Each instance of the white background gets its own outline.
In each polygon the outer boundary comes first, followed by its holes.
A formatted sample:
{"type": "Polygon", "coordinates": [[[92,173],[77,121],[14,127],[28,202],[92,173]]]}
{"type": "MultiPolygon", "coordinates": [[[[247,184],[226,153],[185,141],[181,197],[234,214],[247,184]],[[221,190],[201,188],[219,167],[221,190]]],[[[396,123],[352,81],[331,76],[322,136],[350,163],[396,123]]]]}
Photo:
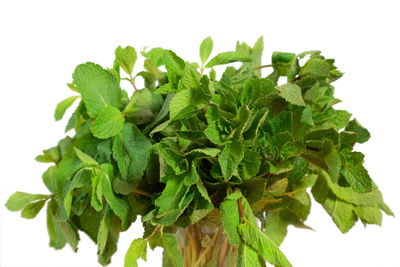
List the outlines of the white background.
{"type": "MultiPolygon", "coordinates": [[[[105,66],[112,66],[115,47],[130,45],[140,49],[145,46],[171,48],[187,61],[199,61],[198,48],[201,40],[210,34],[214,40],[214,53],[234,49],[236,39],[253,44],[260,35],[264,36],[265,49],[263,63],[268,65],[272,51],[300,52],[313,49],[322,50],[324,55],[335,58],[337,67],[346,74],[336,84],[336,98],[345,100],[336,107],[349,110],[372,134],[370,141],[358,147],[366,156],[366,167],[384,194],[385,200],[396,214],[400,217],[399,190],[400,186],[399,165],[400,49],[399,34],[400,18],[398,1],[205,1],[106,1],[33,1],[0,1],[0,178],[0,260],[1,266],[97,266],[96,246],[82,234],[78,253],[73,253],[69,246],[59,252],[48,247],[45,212],[41,212],[36,219],[29,221],[5,209],[4,203],[15,190],[36,193],[47,193],[40,176],[48,166],[35,162],[34,157],[44,149],[54,145],[64,136],[65,119],[61,122],[54,122],[53,113],[56,103],[73,94],[66,86],[76,65],[91,60],[105,66]]],[[[317,232],[291,228],[281,248],[295,267],[329,267],[333,266],[358,267],[386,267],[399,266],[400,226],[398,218],[384,217],[383,227],[371,226],[364,228],[360,222],[347,234],[342,235],[322,208],[314,202],[308,222],[317,232]]],[[[131,241],[143,233],[139,222],[121,236],[118,250],[110,266],[122,266],[125,253],[131,241]]],[[[161,266],[160,250],[148,253],[148,264],[140,262],[140,266],[161,266]]],[[[135,72],[141,71],[141,65],[136,65],[135,72]]]]}

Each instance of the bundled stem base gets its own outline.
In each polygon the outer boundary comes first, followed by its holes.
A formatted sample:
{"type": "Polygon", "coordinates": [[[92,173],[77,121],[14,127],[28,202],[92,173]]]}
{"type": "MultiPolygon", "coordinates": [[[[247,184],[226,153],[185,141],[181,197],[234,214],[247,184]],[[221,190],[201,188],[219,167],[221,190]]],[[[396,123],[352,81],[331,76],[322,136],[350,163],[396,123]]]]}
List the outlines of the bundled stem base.
{"type": "Polygon", "coordinates": [[[237,246],[231,246],[228,241],[227,237],[223,230],[222,226],[211,226],[204,224],[195,224],[183,229],[178,230],[176,234],[179,244],[180,249],[183,255],[185,267],[235,267],[237,258],[237,246]]]}

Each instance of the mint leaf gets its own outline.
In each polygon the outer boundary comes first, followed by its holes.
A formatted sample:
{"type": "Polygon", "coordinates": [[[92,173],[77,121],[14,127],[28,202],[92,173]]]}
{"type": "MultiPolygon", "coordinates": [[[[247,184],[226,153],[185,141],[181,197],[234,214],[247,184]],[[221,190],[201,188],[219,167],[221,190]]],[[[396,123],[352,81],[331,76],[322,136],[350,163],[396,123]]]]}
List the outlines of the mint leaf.
{"type": "Polygon", "coordinates": [[[6,204],[6,207],[11,211],[18,211],[23,209],[27,206],[32,202],[39,200],[46,200],[50,197],[48,195],[32,194],[21,192],[17,192],[10,196],[6,204]]]}
{"type": "Polygon", "coordinates": [[[252,60],[249,57],[249,56],[244,55],[241,53],[234,51],[230,51],[232,52],[224,52],[220,53],[213,58],[207,63],[205,67],[207,68],[211,68],[218,65],[223,65],[234,62],[241,61],[243,62],[252,60]]]}
{"type": "Polygon", "coordinates": [[[114,136],[120,132],[123,129],[125,120],[120,111],[114,107],[108,106],[100,113],[94,122],[90,127],[91,130],[94,136],[101,139],[106,139],[114,136]]]}
{"type": "Polygon", "coordinates": [[[112,106],[118,109],[121,107],[121,90],[117,81],[113,75],[98,65],[93,63],[88,62],[77,66],[73,75],[74,82],[82,96],[84,102],[90,117],[95,118],[108,106],[112,106]]]}
{"type": "Polygon", "coordinates": [[[117,216],[121,218],[122,222],[122,228],[127,229],[131,223],[130,218],[130,209],[128,203],[124,200],[116,196],[113,191],[112,186],[113,181],[114,177],[113,172],[113,166],[108,163],[101,165],[101,170],[95,170],[95,174],[99,177],[103,196],[104,196],[107,202],[110,206],[113,211],[117,216]]]}
{"type": "Polygon", "coordinates": [[[75,100],[79,98],[79,96],[73,96],[64,100],[58,104],[57,104],[54,116],[56,121],[61,120],[64,115],[66,111],[75,101],[75,100]]]}
{"type": "Polygon", "coordinates": [[[119,64],[126,73],[131,76],[132,74],[133,68],[137,59],[137,55],[136,51],[133,47],[129,46],[122,48],[120,45],[115,51],[116,58],[119,64]]]}
{"type": "Polygon", "coordinates": [[[261,267],[264,266],[260,264],[259,257],[256,251],[250,246],[243,242],[239,245],[238,249],[237,266],[238,267],[261,267]]]}
{"type": "Polygon", "coordinates": [[[281,96],[288,102],[295,105],[300,106],[305,106],[305,104],[302,96],[301,89],[298,85],[292,84],[286,84],[282,85],[275,88],[280,92],[280,96],[281,96]]]}
{"type": "Polygon", "coordinates": [[[148,259],[146,259],[147,249],[147,241],[143,239],[140,238],[138,239],[133,240],[125,256],[125,260],[124,267],[138,267],[137,262],[138,259],[141,258],[145,261],[148,259]]]}
{"type": "Polygon", "coordinates": [[[202,42],[200,46],[200,56],[203,66],[209,57],[212,51],[213,47],[213,42],[211,38],[212,37],[206,37],[202,42]]]}
{"type": "Polygon", "coordinates": [[[163,253],[163,257],[162,261],[163,267],[183,267],[183,260],[181,251],[178,248],[178,244],[177,240],[175,236],[171,234],[163,234],[162,237],[162,246],[164,250],[163,253]]]}
{"type": "Polygon", "coordinates": [[[123,179],[129,181],[139,182],[144,171],[146,167],[147,162],[148,152],[151,146],[150,142],[140,131],[134,124],[130,123],[125,123],[124,127],[121,132],[117,134],[114,138],[113,147],[112,149],[117,161],[118,167],[123,179]]]}
{"type": "Polygon", "coordinates": [[[346,165],[345,167],[341,169],[341,173],[343,176],[355,191],[361,193],[367,192],[371,191],[372,187],[372,181],[366,169],[361,165],[346,165]]]}
{"type": "Polygon", "coordinates": [[[234,142],[226,145],[221,153],[218,158],[218,161],[220,165],[222,173],[225,179],[228,180],[230,179],[236,170],[240,162],[243,158],[245,149],[242,143],[236,142],[234,142]]]}
{"type": "Polygon", "coordinates": [[[21,216],[24,218],[31,219],[36,217],[36,216],[44,206],[47,200],[45,199],[46,200],[41,200],[28,204],[21,212],[21,216]]]}
{"type": "Polygon", "coordinates": [[[236,199],[226,199],[221,203],[220,207],[221,213],[221,219],[224,230],[228,237],[230,245],[240,244],[240,237],[237,228],[238,227],[240,223],[238,203],[236,199]]]}
{"type": "Polygon", "coordinates": [[[358,136],[357,142],[359,143],[363,143],[369,140],[370,136],[370,135],[369,131],[360,125],[358,121],[354,119],[355,120],[350,121],[347,126],[346,125],[345,131],[358,133],[357,134],[358,136]]]}
{"type": "Polygon", "coordinates": [[[257,228],[257,226],[250,223],[247,219],[243,219],[243,223],[239,225],[238,229],[240,234],[244,241],[252,247],[263,259],[263,260],[268,262],[276,266],[281,266],[283,267],[288,266],[292,266],[291,264],[279,249],[275,243],[266,235],[257,228]]]}

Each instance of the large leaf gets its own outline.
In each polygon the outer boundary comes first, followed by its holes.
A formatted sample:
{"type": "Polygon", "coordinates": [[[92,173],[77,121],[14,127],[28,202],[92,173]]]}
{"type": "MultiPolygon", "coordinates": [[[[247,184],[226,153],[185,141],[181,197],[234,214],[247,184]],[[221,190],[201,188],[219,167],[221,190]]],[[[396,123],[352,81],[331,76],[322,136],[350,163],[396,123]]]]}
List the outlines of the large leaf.
{"type": "Polygon", "coordinates": [[[141,178],[146,167],[148,155],[151,145],[150,141],[146,138],[134,124],[130,123],[125,123],[124,128],[114,138],[113,147],[112,149],[114,154],[117,161],[118,167],[123,179],[129,181],[137,183],[139,182],[141,178]]]}
{"type": "Polygon", "coordinates": [[[243,144],[239,142],[233,142],[235,143],[230,143],[226,145],[221,153],[218,158],[218,161],[220,165],[223,176],[228,181],[237,170],[239,164],[243,158],[245,149],[243,144]]]}
{"type": "Polygon", "coordinates": [[[119,110],[111,106],[108,106],[101,112],[94,122],[90,127],[91,130],[94,136],[101,139],[106,139],[115,135],[121,131],[124,125],[125,118],[124,118],[119,110]]]}
{"type": "Polygon", "coordinates": [[[269,237],[259,230],[257,226],[251,223],[247,219],[243,219],[243,223],[238,227],[239,232],[243,240],[257,252],[263,259],[265,261],[269,262],[275,266],[286,267],[292,266],[288,260],[273,241],[269,237]]]}
{"type": "Polygon", "coordinates": [[[88,114],[93,118],[96,118],[107,106],[112,106],[116,108],[121,108],[121,90],[117,80],[112,74],[96,64],[88,62],[77,66],[73,75],[74,82],[82,96],[84,102],[86,106],[88,114]]]}

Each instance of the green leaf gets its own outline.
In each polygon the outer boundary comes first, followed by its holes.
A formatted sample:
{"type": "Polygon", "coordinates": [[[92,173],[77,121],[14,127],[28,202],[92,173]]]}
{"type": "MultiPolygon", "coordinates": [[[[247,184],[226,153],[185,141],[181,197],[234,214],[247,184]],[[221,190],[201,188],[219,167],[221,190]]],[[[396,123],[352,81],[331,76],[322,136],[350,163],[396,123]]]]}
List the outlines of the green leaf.
{"type": "Polygon", "coordinates": [[[365,223],[371,224],[375,224],[381,226],[382,222],[382,215],[381,210],[377,207],[355,206],[354,209],[355,214],[365,223]]]}
{"type": "Polygon", "coordinates": [[[236,199],[226,199],[220,204],[221,218],[222,224],[224,228],[224,230],[228,237],[229,243],[232,245],[239,244],[240,242],[240,237],[237,228],[239,226],[240,222],[239,211],[238,204],[236,199]]]}
{"type": "Polygon", "coordinates": [[[200,56],[202,64],[204,65],[205,61],[206,62],[210,55],[212,51],[213,47],[213,39],[212,41],[211,37],[206,37],[202,42],[200,46],[200,56]]]}
{"type": "Polygon", "coordinates": [[[61,120],[64,115],[66,111],[75,101],[75,100],[79,98],[79,96],[74,96],[70,97],[57,104],[54,116],[56,121],[61,120]]]}
{"type": "Polygon", "coordinates": [[[35,218],[36,216],[44,206],[47,200],[46,199],[44,200],[40,200],[29,204],[22,210],[21,215],[23,218],[32,219],[30,218],[35,218]]]}
{"type": "Polygon", "coordinates": [[[267,215],[265,222],[265,227],[264,232],[275,244],[279,246],[283,241],[286,235],[287,235],[287,231],[288,221],[283,218],[282,217],[279,211],[275,211],[277,212],[268,212],[267,215]]]}
{"type": "Polygon", "coordinates": [[[246,219],[242,219],[243,223],[239,225],[238,229],[241,236],[243,240],[257,252],[263,260],[268,262],[276,266],[286,267],[287,266],[292,266],[288,260],[273,241],[266,235],[258,229],[257,225],[252,224],[246,219]]]}
{"type": "Polygon", "coordinates": [[[99,115],[94,122],[90,127],[91,130],[94,136],[101,139],[106,139],[114,136],[122,130],[124,126],[125,119],[119,110],[111,106],[106,107],[99,115]]]}
{"type": "Polygon", "coordinates": [[[360,125],[358,121],[354,119],[348,123],[345,129],[345,131],[352,132],[354,132],[358,134],[358,137],[357,142],[359,143],[363,143],[369,140],[370,136],[370,135],[369,131],[360,125]]]}
{"type": "Polygon", "coordinates": [[[210,68],[219,65],[223,65],[234,62],[240,61],[245,62],[245,61],[249,61],[252,59],[248,56],[243,54],[235,51],[231,51],[229,52],[224,52],[220,53],[213,58],[207,63],[205,67],[208,68],[210,68]]]}
{"type": "Polygon", "coordinates": [[[162,266],[165,267],[183,267],[183,260],[182,253],[178,248],[178,243],[176,237],[173,235],[168,233],[164,233],[163,235],[162,233],[162,239],[161,241],[163,249],[163,253],[162,266]]]}
{"type": "Polygon", "coordinates": [[[123,48],[119,45],[115,51],[116,58],[119,63],[119,64],[126,73],[131,76],[132,74],[133,68],[137,59],[137,55],[136,51],[133,47],[129,46],[123,48]]]}
{"type": "Polygon", "coordinates": [[[46,163],[51,162],[58,163],[60,160],[61,159],[60,154],[60,150],[59,146],[56,146],[46,150],[43,150],[43,155],[38,155],[35,159],[36,161],[46,163]]]}
{"type": "Polygon", "coordinates": [[[125,260],[124,267],[138,267],[137,262],[138,259],[141,258],[145,261],[148,259],[146,259],[147,251],[147,241],[144,239],[138,238],[140,239],[137,239],[133,240],[125,256],[125,260]]]}
{"type": "Polygon", "coordinates": [[[240,164],[243,167],[241,168],[242,174],[244,179],[248,179],[252,177],[256,176],[260,168],[261,162],[260,156],[257,152],[249,150],[245,150],[244,156],[240,164]]]}
{"type": "Polygon", "coordinates": [[[88,62],[77,66],[73,74],[74,83],[77,87],[82,96],[84,102],[88,113],[91,118],[96,118],[107,106],[112,106],[118,109],[121,107],[121,91],[118,82],[112,74],[98,65],[93,63],[88,62]]]}
{"type": "Polygon", "coordinates": [[[17,192],[10,196],[9,198],[5,205],[11,211],[18,211],[23,209],[29,205],[32,202],[40,200],[46,200],[50,197],[48,195],[32,194],[21,192],[17,192]]]}
{"type": "Polygon", "coordinates": [[[130,216],[130,208],[127,202],[121,198],[117,197],[113,191],[112,185],[114,177],[113,172],[113,166],[109,163],[101,165],[101,170],[95,170],[97,176],[99,177],[103,196],[104,196],[107,202],[110,206],[113,211],[117,216],[121,218],[122,222],[122,228],[127,229],[131,223],[130,216]]]}
{"type": "Polygon", "coordinates": [[[171,213],[176,210],[180,210],[183,206],[184,199],[188,192],[190,187],[189,185],[185,185],[184,180],[185,174],[180,175],[176,175],[172,172],[168,177],[163,179],[168,179],[165,187],[161,194],[155,201],[155,206],[159,208],[157,214],[158,218],[166,214],[171,213]]]}
{"type": "Polygon", "coordinates": [[[74,147],[76,154],[80,160],[84,163],[89,166],[99,166],[99,164],[91,157],[77,148],[75,147],[74,147]]]}
{"type": "Polygon", "coordinates": [[[280,92],[280,96],[282,97],[288,102],[295,105],[300,106],[305,106],[305,104],[302,95],[301,89],[298,85],[294,84],[283,84],[285,85],[277,86],[276,89],[280,92]]]}
{"type": "Polygon", "coordinates": [[[361,193],[367,192],[371,191],[372,187],[372,181],[367,171],[361,164],[356,164],[358,165],[347,165],[341,169],[341,173],[354,190],[355,191],[361,193]]]}
{"type": "Polygon", "coordinates": [[[123,180],[132,181],[138,184],[142,176],[147,164],[148,153],[151,147],[151,143],[140,131],[134,124],[130,123],[125,123],[124,128],[114,138],[113,147],[112,149],[117,161],[118,167],[121,174],[123,180]]]}
{"type": "Polygon", "coordinates": [[[312,116],[312,112],[310,106],[306,106],[303,111],[301,115],[301,122],[305,123],[309,125],[314,125],[313,119],[312,116]]]}
{"type": "Polygon", "coordinates": [[[177,84],[179,80],[182,76],[182,73],[185,66],[185,62],[171,50],[164,50],[164,56],[165,68],[167,69],[168,81],[169,82],[175,84],[177,84]]]}
{"type": "Polygon", "coordinates": [[[237,142],[233,142],[235,143],[230,143],[225,146],[222,152],[219,156],[218,159],[221,169],[223,175],[226,180],[229,180],[232,176],[237,170],[239,164],[243,158],[245,149],[243,143],[237,142]]]}
{"type": "Polygon", "coordinates": [[[241,242],[238,248],[237,265],[237,267],[262,267],[261,263],[260,265],[259,257],[257,253],[252,247],[247,244],[243,242],[241,242]]]}
{"type": "Polygon", "coordinates": [[[54,213],[54,209],[56,208],[56,204],[54,200],[50,200],[47,206],[47,227],[50,240],[49,245],[54,248],[57,249],[62,249],[65,245],[67,241],[66,240],[59,224],[56,220],[54,213]]]}
{"type": "Polygon", "coordinates": [[[320,203],[331,217],[335,223],[342,233],[346,233],[353,227],[356,222],[357,218],[353,211],[353,205],[348,203],[337,197],[335,190],[334,194],[328,189],[333,189],[332,185],[329,181],[329,178],[325,172],[321,172],[327,179],[320,178],[317,180],[312,189],[312,193],[316,201],[320,203]]]}

